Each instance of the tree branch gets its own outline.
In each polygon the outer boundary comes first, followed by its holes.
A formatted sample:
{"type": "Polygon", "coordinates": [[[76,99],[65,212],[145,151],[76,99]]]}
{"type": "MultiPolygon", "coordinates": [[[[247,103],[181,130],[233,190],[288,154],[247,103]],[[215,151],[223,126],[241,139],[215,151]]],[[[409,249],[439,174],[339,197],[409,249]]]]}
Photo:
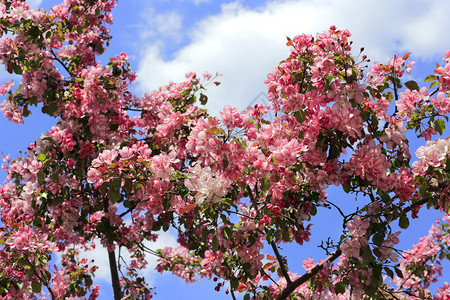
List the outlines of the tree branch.
{"type": "Polygon", "coordinates": [[[231,287],[231,283],[230,286],[230,292],[233,300],[236,300],[236,297],[235,297],[233,289],[231,287]]]}
{"type": "Polygon", "coordinates": [[[285,265],[282,257],[280,254],[276,245],[274,242],[271,242],[270,244],[280,265],[281,270],[283,275],[287,282],[289,286],[292,282],[289,276],[285,265]]]}
{"type": "Polygon", "coordinates": [[[120,282],[117,269],[117,265],[114,251],[108,251],[109,264],[110,266],[112,285],[113,283],[114,300],[121,300],[122,298],[122,293],[120,287],[120,282]]]}
{"type": "MultiPolygon", "coordinates": [[[[120,286],[120,282],[118,274],[118,269],[114,250],[110,251],[108,249],[108,254],[110,270],[113,289],[114,295],[114,300],[121,300],[122,298],[122,292],[120,286]]],[[[108,211],[109,204],[106,194],[103,199],[104,208],[104,212],[107,213],[108,211]]],[[[110,242],[109,240],[108,238],[108,242],[110,242]]]]}
{"type": "Polygon", "coordinates": [[[257,202],[252,192],[252,191],[248,185],[246,189],[249,194],[249,198],[251,199],[251,203],[252,201],[251,207],[256,209],[257,207],[257,202]]]}
{"type": "Polygon", "coordinates": [[[322,262],[314,267],[303,275],[292,282],[287,284],[286,288],[277,296],[276,300],[280,300],[285,299],[298,287],[310,279],[318,273],[323,267],[327,262],[332,262],[338,258],[342,253],[341,249],[337,249],[329,256],[322,262]]]}

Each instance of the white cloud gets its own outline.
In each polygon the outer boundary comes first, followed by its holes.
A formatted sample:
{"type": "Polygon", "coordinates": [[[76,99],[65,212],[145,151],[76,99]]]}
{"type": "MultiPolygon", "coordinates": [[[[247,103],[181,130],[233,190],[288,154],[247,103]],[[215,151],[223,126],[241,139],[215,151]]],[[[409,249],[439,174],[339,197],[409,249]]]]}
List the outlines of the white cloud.
{"type": "Polygon", "coordinates": [[[138,31],[141,38],[142,39],[154,38],[156,36],[161,37],[165,39],[169,38],[173,40],[173,38],[179,38],[181,34],[182,22],[182,17],[174,11],[171,11],[164,13],[157,14],[154,9],[150,8],[146,8],[144,13],[141,14],[141,18],[145,22],[139,26],[138,31]]]}
{"type": "MultiPolygon", "coordinates": [[[[95,273],[95,278],[109,283],[111,280],[108,253],[106,249],[102,246],[99,239],[94,241],[96,246],[94,250],[80,253],[80,257],[88,258],[86,259],[90,260],[94,259],[94,265],[99,266],[95,273]]],[[[176,237],[168,232],[160,232],[157,242],[145,242],[144,245],[148,248],[154,250],[158,249],[162,249],[165,247],[170,247],[174,248],[177,247],[176,237]]],[[[152,275],[155,271],[157,257],[150,254],[146,254],[146,258],[148,263],[147,268],[143,270],[143,274],[147,279],[151,280],[152,275]]],[[[130,256],[127,250],[123,249],[121,252],[121,254],[126,263],[130,263],[130,256]]],[[[116,257],[118,254],[118,249],[116,249],[116,257]]]]}
{"type": "Polygon", "coordinates": [[[40,6],[42,2],[42,0],[28,0],[27,2],[30,6],[32,8],[40,7],[40,6]]]}
{"type": "Polygon", "coordinates": [[[170,60],[164,59],[162,44],[155,43],[148,45],[142,55],[138,70],[138,82],[141,93],[152,90],[171,81],[179,81],[184,79],[184,73],[191,71],[202,73],[206,70],[212,73],[218,72],[225,75],[220,78],[222,85],[210,88],[208,94],[211,102],[208,106],[215,114],[227,104],[244,109],[261,91],[265,91],[264,81],[268,72],[289,54],[285,37],[304,33],[315,34],[326,29],[333,24],[342,29],[347,28],[353,33],[355,54],[361,46],[365,46],[365,53],[374,60],[385,60],[396,53],[401,54],[412,51],[412,59],[426,59],[441,54],[450,43],[450,37],[447,33],[450,22],[445,13],[450,10],[450,2],[442,0],[427,1],[389,0],[368,1],[350,0],[304,0],[300,1],[270,1],[256,10],[251,10],[235,2],[223,5],[221,14],[208,17],[198,22],[194,30],[189,33],[191,42],[176,52],[170,60]]]}
{"type": "Polygon", "coordinates": [[[194,4],[198,5],[202,3],[207,3],[211,1],[208,0],[193,0],[194,4]]]}

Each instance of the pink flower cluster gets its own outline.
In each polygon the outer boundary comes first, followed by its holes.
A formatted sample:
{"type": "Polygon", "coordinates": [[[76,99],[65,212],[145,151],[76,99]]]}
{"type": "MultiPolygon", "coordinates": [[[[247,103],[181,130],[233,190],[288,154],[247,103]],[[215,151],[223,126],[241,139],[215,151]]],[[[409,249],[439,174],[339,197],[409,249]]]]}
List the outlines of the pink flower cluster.
{"type": "Polygon", "coordinates": [[[413,172],[415,176],[424,176],[429,168],[443,167],[445,168],[446,164],[446,160],[450,155],[450,139],[438,139],[435,141],[428,141],[425,146],[419,147],[416,152],[416,156],[420,160],[413,163],[413,172]]]}

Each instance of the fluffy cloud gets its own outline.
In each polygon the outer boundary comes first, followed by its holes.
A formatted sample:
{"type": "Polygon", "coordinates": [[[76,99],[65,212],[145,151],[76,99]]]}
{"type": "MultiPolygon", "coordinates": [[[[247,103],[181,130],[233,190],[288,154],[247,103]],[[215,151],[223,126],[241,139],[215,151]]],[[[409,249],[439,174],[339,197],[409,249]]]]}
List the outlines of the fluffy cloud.
{"type": "Polygon", "coordinates": [[[35,8],[40,6],[42,2],[42,0],[29,0],[27,1],[31,8],[35,8]]]}
{"type": "Polygon", "coordinates": [[[175,12],[169,12],[162,14],[156,14],[154,11],[149,13],[147,10],[146,15],[147,17],[143,18],[148,22],[143,26],[141,26],[139,32],[141,39],[153,38],[156,36],[162,36],[166,38],[179,38],[181,33],[182,21],[182,17],[175,12]],[[148,17],[149,14],[152,17],[148,17]]]}
{"type": "MultiPolygon", "coordinates": [[[[99,267],[95,273],[96,280],[101,280],[109,283],[111,280],[109,265],[108,253],[106,249],[101,245],[99,240],[95,241],[96,246],[94,250],[87,252],[80,253],[80,256],[86,258],[90,260],[93,259],[95,265],[99,267]]],[[[160,249],[167,247],[177,247],[176,237],[168,232],[160,232],[157,242],[149,242],[143,243],[146,247],[153,250],[160,249]]],[[[156,266],[156,262],[157,258],[153,255],[147,254],[146,258],[148,263],[147,268],[143,271],[145,272],[143,275],[151,280],[152,273],[153,273],[156,266]]],[[[127,250],[123,250],[121,254],[125,261],[125,262],[130,263],[130,256],[127,250]]],[[[118,254],[116,249],[116,255],[118,254]]]]}
{"type": "Polygon", "coordinates": [[[212,73],[218,72],[225,75],[220,78],[222,85],[210,88],[208,94],[212,100],[207,107],[216,114],[224,105],[232,105],[244,109],[256,97],[265,90],[264,81],[268,72],[289,53],[285,43],[285,36],[292,37],[301,33],[313,34],[326,29],[333,24],[343,29],[347,28],[352,32],[355,52],[363,45],[366,49],[365,53],[374,60],[384,61],[395,53],[413,52],[413,59],[426,59],[440,57],[450,41],[447,31],[450,21],[445,12],[450,10],[450,2],[444,1],[372,0],[368,1],[350,0],[305,0],[300,1],[270,1],[255,9],[250,9],[236,2],[224,4],[220,14],[210,16],[198,22],[193,30],[188,33],[191,42],[179,49],[169,59],[163,52],[164,47],[162,43],[153,42],[147,46],[141,56],[138,71],[139,91],[144,92],[154,89],[171,81],[183,81],[184,73],[191,71],[201,73],[206,70],[212,73]]]}

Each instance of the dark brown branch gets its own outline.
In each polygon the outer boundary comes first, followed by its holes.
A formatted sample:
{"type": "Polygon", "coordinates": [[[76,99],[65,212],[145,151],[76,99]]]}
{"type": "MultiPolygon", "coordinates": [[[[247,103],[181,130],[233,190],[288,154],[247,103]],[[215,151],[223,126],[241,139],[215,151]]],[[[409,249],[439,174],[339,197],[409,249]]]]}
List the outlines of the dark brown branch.
{"type": "Polygon", "coordinates": [[[67,66],[62,62],[54,52],[52,48],[51,51],[51,52],[53,56],[53,59],[60,63],[63,67],[68,73],[70,76],[74,76],[67,66]]]}
{"type": "Polygon", "coordinates": [[[26,260],[36,276],[45,286],[48,290],[51,296],[51,298],[52,300],[56,299],[55,295],[52,289],[51,289],[49,281],[43,277],[42,277],[38,274],[41,273],[43,276],[42,272],[39,272],[38,271],[34,265],[28,258],[24,257],[25,259],[26,260]]]}
{"type": "Polygon", "coordinates": [[[283,259],[280,254],[276,245],[274,242],[272,242],[270,243],[277,259],[279,263],[282,273],[288,284],[288,287],[292,282],[287,271],[286,266],[283,259]]]}
{"type": "Polygon", "coordinates": [[[120,287],[120,281],[119,279],[117,265],[114,251],[108,251],[109,265],[110,265],[111,277],[113,288],[114,296],[114,300],[118,300],[122,299],[122,293],[120,287]]]}
{"type": "Polygon", "coordinates": [[[281,291],[281,289],[279,285],[272,277],[273,276],[269,276],[271,275],[269,274],[263,269],[261,269],[262,273],[270,279],[281,291]]]}
{"type": "Polygon", "coordinates": [[[257,207],[257,203],[255,198],[252,192],[252,191],[248,185],[246,189],[249,194],[249,198],[250,198],[252,203],[251,206],[251,207],[256,209],[257,207]]]}
{"type": "Polygon", "coordinates": [[[231,287],[231,283],[230,286],[230,292],[233,300],[236,300],[236,297],[235,297],[233,289],[231,287]]]}
{"type": "Polygon", "coordinates": [[[280,300],[285,299],[298,287],[310,279],[318,273],[323,267],[326,263],[331,262],[332,262],[338,258],[342,253],[341,249],[337,249],[329,256],[322,262],[314,267],[303,275],[292,282],[287,284],[286,288],[277,296],[276,300],[280,300]]]}
{"type": "Polygon", "coordinates": [[[427,203],[432,197],[432,196],[428,197],[427,197],[420,200],[415,203],[412,204],[408,206],[404,209],[403,208],[402,213],[406,214],[407,213],[412,210],[417,206],[419,206],[427,203]]]}
{"type": "MultiPolygon", "coordinates": [[[[122,294],[120,286],[120,282],[118,274],[118,269],[114,250],[108,252],[109,263],[114,296],[114,300],[121,300],[122,298],[122,294]]],[[[105,213],[107,213],[108,212],[109,204],[106,194],[103,199],[104,209],[105,213]]]]}

